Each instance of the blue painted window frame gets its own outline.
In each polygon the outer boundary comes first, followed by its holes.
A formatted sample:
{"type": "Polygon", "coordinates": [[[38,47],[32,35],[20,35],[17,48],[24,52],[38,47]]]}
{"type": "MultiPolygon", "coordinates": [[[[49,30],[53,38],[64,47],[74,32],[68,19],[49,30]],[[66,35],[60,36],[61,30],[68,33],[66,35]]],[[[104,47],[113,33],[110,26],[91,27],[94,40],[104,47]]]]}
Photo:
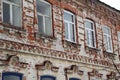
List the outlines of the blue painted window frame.
{"type": "Polygon", "coordinates": [[[5,72],[3,73],[2,74],[2,80],[4,80],[4,76],[9,76],[10,75],[17,76],[21,79],[19,80],[22,80],[23,74],[14,72],[5,72]]]}
{"type": "Polygon", "coordinates": [[[79,80],[81,79],[75,78],[71,78],[68,80],[79,80]]]}
{"type": "Polygon", "coordinates": [[[46,76],[41,76],[41,79],[40,80],[44,79],[45,78],[49,78],[55,80],[57,79],[53,76],[45,75],[46,76]]]}

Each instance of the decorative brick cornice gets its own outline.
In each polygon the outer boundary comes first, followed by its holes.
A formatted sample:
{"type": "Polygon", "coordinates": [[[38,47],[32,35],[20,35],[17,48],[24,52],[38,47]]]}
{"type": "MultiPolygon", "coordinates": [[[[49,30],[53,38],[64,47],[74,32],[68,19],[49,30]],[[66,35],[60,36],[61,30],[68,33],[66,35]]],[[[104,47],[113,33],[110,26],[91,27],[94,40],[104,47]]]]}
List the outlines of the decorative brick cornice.
{"type": "Polygon", "coordinates": [[[106,60],[104,60],[93,58],[83,56],[72,53],[65,52],[52,49],[50,49],[40,46],[36,46],[36,44],[33,45],[29,44],[21,43],[10,41],[4,40],[0,40],[0,49],[5,50],[18,52],[22,53],[26,53],[31,54],[44,56],[56,58],[68,60],[72,61],[79,62],[87,64],[90,64],[102,66],[107,66],[105,67],[111,66],[111,68],[113,68],[112,65],[113,67],[112,63],[106,60]]]}

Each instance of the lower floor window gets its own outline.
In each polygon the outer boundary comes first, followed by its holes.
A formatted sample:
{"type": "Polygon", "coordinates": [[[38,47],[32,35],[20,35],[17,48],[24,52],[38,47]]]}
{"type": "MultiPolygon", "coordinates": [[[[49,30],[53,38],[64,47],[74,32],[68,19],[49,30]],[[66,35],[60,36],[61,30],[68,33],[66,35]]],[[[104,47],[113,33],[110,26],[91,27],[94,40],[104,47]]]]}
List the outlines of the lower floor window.
{"type": "Polygon", "coordinates": [[[39,80],[56,80],[55,77],[51,76],[41,76],[41,79],[39,80]]]}
{"type": "Polygon", "coordinates": [[[22,80],[22,76],[24,76],[20,73],[10,72],[6,72],[2,73],[2,80],[22,80]]]}
{"type": "Polygon", "coordinates": [[[68,80],[79,80],[81,79],[75,78],[71,78],[68,80]]]}

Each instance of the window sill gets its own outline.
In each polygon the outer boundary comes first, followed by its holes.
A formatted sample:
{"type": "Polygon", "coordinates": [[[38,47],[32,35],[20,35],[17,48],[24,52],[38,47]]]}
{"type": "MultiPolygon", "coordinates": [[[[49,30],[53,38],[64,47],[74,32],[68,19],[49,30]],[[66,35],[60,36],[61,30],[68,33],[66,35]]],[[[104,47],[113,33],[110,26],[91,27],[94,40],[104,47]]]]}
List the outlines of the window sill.
{"type": "Polygon", "coordinates": [[[2,22],[1,24],[0,22],[1,25],[7,28],[10,28],[21,31],[27,31],[25,30],[21,27],[16,26],[6,23],[2,22]]]}
{"type": "Polygon", "coordinates": [[[40,39],[38,38],[45,39],[56,40],[56,37],[52,36],[50,36],[43,34],[39,33],[35,33],[36,39],[40,39]]]}
{"type": "Polygon", "coordinates": [[[104,52],[111,54],[113,54],[113,51],[104,50],[104,52]]]}
{"type": "Polygon", "coordinates": [[[86,46],[86,48],[88,48],[90,50],[100,51],[101,50],[95,47],[86,46]]]}
{"type": "Polygon", "coordinates": [[[113,52],[103,51],[103,54],[106,59],[107,57],[109,58],[113,57],[111,58],[115,59],[116,54],[112,53],[113,52]]]}
{"type": "Polygon", "coordinates": [[[64,40],[67,44],[72,45],[76,45],[81,46],[81,44],[79,44],[76,42],[75,42],[68,40],[64,40]]]}

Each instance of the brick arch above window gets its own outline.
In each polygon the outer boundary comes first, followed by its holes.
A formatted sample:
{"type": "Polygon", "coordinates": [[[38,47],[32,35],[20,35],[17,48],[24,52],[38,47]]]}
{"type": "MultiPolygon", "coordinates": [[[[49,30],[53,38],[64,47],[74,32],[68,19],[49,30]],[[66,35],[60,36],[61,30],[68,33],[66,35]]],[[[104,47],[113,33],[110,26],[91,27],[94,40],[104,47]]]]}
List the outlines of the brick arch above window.
{"type": "Polygon", "coordinates": [[[58,7],[59,3],[60,2],[53,0],[45,0],[48,2],[54,5],[57,5],[58,7]]]}
{"type": "Polygon", "coordinates": [[[73,13],[77,15],[78,13],[77,9],[68,4],[62,3],[60,3],[60,7],[73,13]]]}

